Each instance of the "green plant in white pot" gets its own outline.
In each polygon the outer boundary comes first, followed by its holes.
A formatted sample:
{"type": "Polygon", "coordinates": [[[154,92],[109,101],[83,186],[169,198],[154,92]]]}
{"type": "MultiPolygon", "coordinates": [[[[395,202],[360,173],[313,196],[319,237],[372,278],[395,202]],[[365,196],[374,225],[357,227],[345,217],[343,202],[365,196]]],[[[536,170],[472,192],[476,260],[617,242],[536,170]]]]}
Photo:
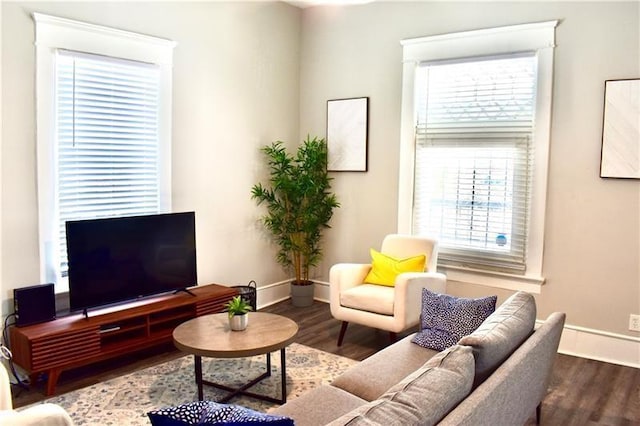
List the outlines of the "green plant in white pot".
{"type": "Polygon", "coordinates": [[[331,191],[330,180],[327,170],[327,146],[324,139],[312,138],[308,136],[298,148],[295,155],[288,153],[282,141],[277,141],[260,149],[266,155],[270,176],[268,184],[257,183],[252,188],[252,198],[266,206],[266,212],[262,217],[262,221],[266,228],[272,235],[279,248],[276,259],[284,268],[293,268],[294,276],[292,283],[292,299],[294,306],[310,306],[313,302],[313,283],[309,278],[310,269],[318,265],[322,257],[321,243],[324,230],[330,227],[329,222],[339,204],[335,195],[331,191]]]}
{"type": "Polygon", "coordinates": [[[248,322],[248,314],[252,309],[251,305],[240,296],[235,296],[230,301],[225,304],[229,319],[230,329],[234,331],[241,331],[247,328],[248,322]]]}

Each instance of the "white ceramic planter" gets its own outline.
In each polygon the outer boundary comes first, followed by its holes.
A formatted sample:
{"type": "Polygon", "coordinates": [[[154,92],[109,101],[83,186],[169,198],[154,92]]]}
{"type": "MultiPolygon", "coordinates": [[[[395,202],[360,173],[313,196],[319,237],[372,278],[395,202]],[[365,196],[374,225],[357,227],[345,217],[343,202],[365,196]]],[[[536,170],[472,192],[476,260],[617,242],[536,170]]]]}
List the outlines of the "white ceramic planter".
{"type": "Polygon", "coordinates": [[[230,327],[232,331],[240,331],[245,330],[248,324],[248,319],[249,315],[248,314],[244,314],[240,315],[237,314],[229,318],[229,321],[230,327]]]}

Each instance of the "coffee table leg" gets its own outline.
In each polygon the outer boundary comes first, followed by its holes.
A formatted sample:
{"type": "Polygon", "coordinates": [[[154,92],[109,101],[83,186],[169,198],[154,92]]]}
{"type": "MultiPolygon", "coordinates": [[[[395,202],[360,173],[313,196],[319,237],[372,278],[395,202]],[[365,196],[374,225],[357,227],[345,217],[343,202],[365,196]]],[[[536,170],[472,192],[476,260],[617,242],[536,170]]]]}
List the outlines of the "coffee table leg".
{"type": "Polygon", "coordinates": [[[271,376],[271,353],[268,352],[266,355],[266,368],[267,376],[271,376]]]}
{"type": "Polygon", "coordinates": [[[201,401],[203,400],[203,386],[202,365],[202,361],[201,356],[194,355],[195,378],[197,384],[198,394],[198,400],[201,401]]]}
{"type": "Polygon", "coordinates": [[[281,359],[281,399],[248,391],[249,388],[271,375],[271,353],[266,354],[266,363],[267,371],[239,388],[234,388],[221,384],[212,382],[204,379],[202,373],[202,366],[201,357],[194,355],[195,375],[198,388],[198,400],[203,401],[203,385],[212,386],[230,393],[216,402],[223,403],[238,395],[243,395],[279,404],[285,404],[287,399],[286,380],[286,348],[280,349],[281,359]]]}
{"type": "Polygon", "coordinates": [[[285,348],[283,348],[279,351],[281,351],[281,381],[282,403],[286,403],[287,396],[286,389],[286,371],[285,352],[285,348]]]}

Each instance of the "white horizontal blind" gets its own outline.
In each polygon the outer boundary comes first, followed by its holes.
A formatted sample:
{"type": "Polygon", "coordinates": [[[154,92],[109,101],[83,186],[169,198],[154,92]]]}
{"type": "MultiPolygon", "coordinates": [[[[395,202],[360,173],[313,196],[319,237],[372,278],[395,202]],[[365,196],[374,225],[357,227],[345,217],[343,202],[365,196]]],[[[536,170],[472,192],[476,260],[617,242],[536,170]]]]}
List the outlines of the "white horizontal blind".
{"type": "Polygon", "coordinates": [[[532,137],[534,120],[536,85],[536,60],[534,54],[447,63],[426,64],[418,68],[416,86],[417,94],[416,159],[413,223],[413,232],[437,236],[441,245],[441,263],[516,273],[525,272],[533,144],[532,137]]]}
{"type": "Polygon", "coordinates": [[[67,271],[65,221],[72,220],[158,213],[160,209],[160,175],[159,106],[160,77],[158,67],[145,63],[113,59],[107,57],[59,50],[56,59],[56,89],[57,185],[57,206],[59,222],[59,253],[61,270],[64,276],[67,271]]]}

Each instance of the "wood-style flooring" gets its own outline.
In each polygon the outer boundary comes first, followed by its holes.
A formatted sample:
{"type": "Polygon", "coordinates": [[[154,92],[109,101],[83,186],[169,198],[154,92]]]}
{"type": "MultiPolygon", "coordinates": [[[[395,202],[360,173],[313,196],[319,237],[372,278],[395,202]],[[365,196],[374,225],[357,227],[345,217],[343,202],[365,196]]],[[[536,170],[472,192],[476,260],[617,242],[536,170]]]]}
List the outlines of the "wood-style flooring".
{"type": "MultiPolygon", "coordinates": [[[[640,425],[640,369],[622,366],[558,354],[556,358],[548,395],[542,403],[542,425],[609,425],[640,425]]],[[[260,310],[286,316],[296,321],[300,327],[296,342],[325,351],[358,360],[366,358],[389,344],[389,333],[350,323],[342,347],[335,346],[341,323],[331,317],[328,304],[315,302],[313,306],[306,308],[294,308],[288,300],[260,310]]],[[[62,393],[77,389],[172,359],[183,355],[170,345],[165,345],[137,354],[63,372],[58,382],[57,393],[62,393]]],[[[14,405],[19,407],[45,399],[43,383],[37,383],[28,390],[14,388],[14,405]]],[[[533,413],[526,425],[535,425],[533,413]]],[[[397,337],[402,338],[406,333],[397,337]]]]}

